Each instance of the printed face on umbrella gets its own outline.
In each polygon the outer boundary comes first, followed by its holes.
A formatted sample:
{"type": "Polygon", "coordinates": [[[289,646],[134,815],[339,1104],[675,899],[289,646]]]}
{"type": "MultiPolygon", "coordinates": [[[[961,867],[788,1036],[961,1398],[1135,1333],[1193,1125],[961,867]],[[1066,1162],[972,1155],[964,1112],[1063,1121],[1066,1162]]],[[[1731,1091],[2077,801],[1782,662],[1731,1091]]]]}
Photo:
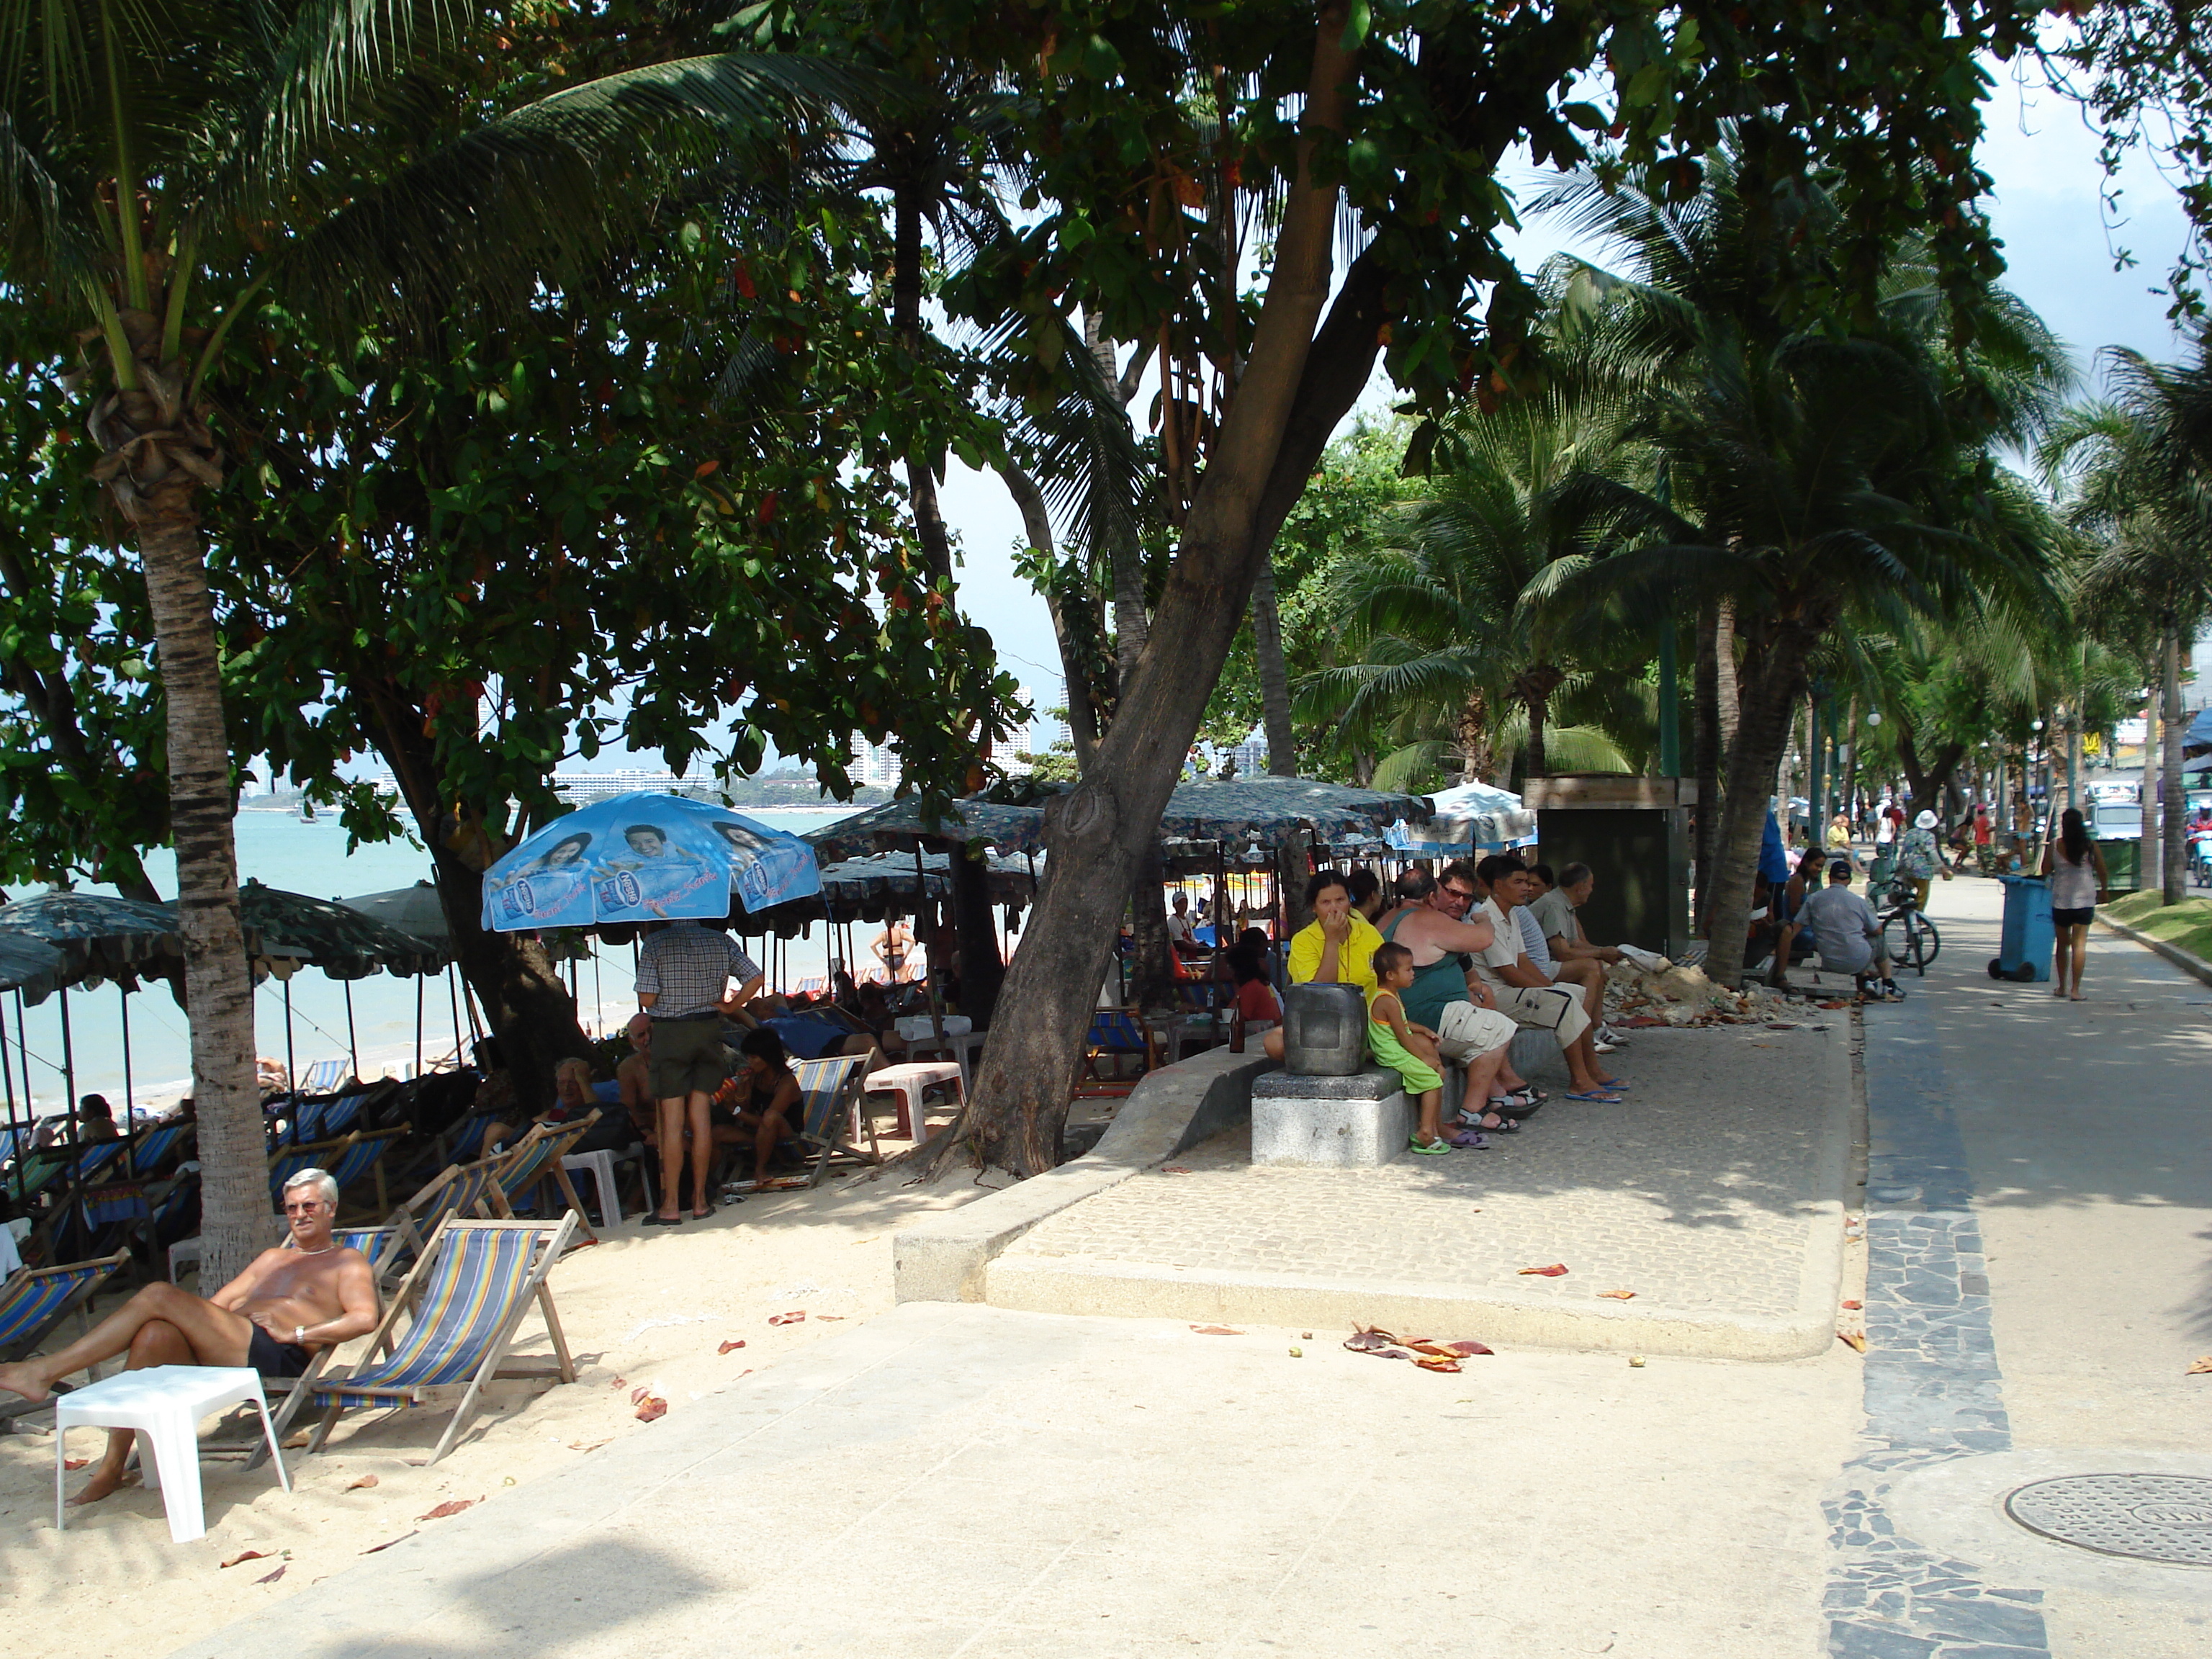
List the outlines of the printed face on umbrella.
{"type": "Polygon", "coordinates": [[[664,856],[668,850],[665,831],[656,826],[637,824],[625,830],[624,837],[630,848],[641,858],[657,859],[664,856]]]}

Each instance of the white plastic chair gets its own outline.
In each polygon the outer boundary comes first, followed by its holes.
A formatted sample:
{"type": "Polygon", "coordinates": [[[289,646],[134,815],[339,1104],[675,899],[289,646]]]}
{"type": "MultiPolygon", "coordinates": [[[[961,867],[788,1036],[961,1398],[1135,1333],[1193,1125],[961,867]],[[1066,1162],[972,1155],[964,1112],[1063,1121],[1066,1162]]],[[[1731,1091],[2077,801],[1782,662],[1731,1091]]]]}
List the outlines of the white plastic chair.
{"type": "Polygon", "coordinates": [[[64,1444],[68,1430],[83,1425],[136,1430],[143,1476],[149,1489],[161,1489],[173,1542],[193,1541],[205,1535],[198,1433],[201,1419],[229,1406],[251,1401],[260,1413],[264,1435],[283,1490],[290,1490],[258,1374],[253,1369],[165,1365],[122,1372],[57,1399],[54,1436],[57,1531],[65,1528],[64,1444]]]}

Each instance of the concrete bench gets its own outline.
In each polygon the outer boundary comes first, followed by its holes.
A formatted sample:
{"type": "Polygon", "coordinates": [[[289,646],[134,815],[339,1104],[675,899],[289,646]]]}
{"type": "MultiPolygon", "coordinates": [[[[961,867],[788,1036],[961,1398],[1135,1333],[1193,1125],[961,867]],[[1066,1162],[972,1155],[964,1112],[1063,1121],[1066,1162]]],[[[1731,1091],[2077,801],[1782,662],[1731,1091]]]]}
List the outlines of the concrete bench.
{"type": "Polygon", "coordinates": [[[1417,1112],[1394,1072],[1372,1066],[1350,1076],[1304,1076],[1277,1071],[1257,1077],[1251,1085],[1252,1164],[1312,1167],[1375,1167],[1407,1155],[1417,1112]]]}

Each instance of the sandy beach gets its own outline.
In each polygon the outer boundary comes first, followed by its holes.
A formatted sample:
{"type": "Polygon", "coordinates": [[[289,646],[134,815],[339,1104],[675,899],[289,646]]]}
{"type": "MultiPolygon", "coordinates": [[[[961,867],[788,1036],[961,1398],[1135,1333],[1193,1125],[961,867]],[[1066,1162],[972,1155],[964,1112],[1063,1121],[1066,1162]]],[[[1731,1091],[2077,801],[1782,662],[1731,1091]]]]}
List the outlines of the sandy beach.
{"type": "MultiPolygon", "coordinates": [[[[479,1500],[657,1425],[638,1420],[632,1390],[654,1387],[675,1420],[708,1394],[892,1306],[892,1231],[915,1213],[963,1205],[988,1191],[964,1171],[926,1187],[862,1175],[724,1206],[709,1219],[641,1233],[635,1219],[563,1261],[550,1281],[579,1371],[577,1384],[500,1383],[452,1453],[433,1468],[414,1466],[434,1447],[447,1419],[436,1409],[349,1414],[320,1455],[291,1453],[295,1489],[288,1497],[267,1467],[246,1474],[234,1462],[204,1462],[207,1538],[181,1546],[169,1540],[160,1495],[134,1484],[95,1507],[71,1511],[65,1534],[54,1529],[52,1416],[34,1414],[0,1437],[0,1581],[41,1592],[9,1597],[10,1645],[21,1652],[64,1651],[91,1659],[161,1654],[345,1568],[375,1547],[441,1523],[420,1518],[446,1502],[479,1500]],[[770,1317],[797,1312],[804,1321],[771,1325],[770,1317]]],[[[516,1353],[550,1353],[542,1322],[534,1313],[522,1323],[516,1353]]],[[[97,1456],[100,1435],[80,1429],[70,1437],[70,1458],[97,1456]]]]}

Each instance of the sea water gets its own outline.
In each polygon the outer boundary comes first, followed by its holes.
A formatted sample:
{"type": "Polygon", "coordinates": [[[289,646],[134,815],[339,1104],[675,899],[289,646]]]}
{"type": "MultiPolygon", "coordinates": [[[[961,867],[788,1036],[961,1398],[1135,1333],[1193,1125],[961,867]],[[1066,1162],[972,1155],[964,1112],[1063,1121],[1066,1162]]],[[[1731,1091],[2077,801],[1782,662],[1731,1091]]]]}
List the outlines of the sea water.
{"type": "MultiPolygon", "coordinates": [[[[472,1040],[471,1018],[458,975],[404,979],[382,974],[344,983],[304,967],[286,984],[269,977],[255,992],[257,1055],[291,1063],[299,1076],[318,1060],[358,1056],[361,1076],[405,1075],[412,1066],[433,1066],[472,1040]]],[[[348,849],[346,832],[333,815],[304,820],[289,811],[247,809],[234,820],[240,873],[270,887],[337,900],[404,887],[431,878],[433,861],[420,846],[404,840],[348,849]]],[[[41,1113],[66,1109],[66,1074],[73,1068],[76,1093],[100,1092],[120,1109],[125,1103],[123,994],[112,985],[68,992],[66,1044],[61,995],[25,1011],[19,1029],[15,996],[4,997],[8,1083],[21,1113],[26,1089],[41,1113]]],[[[130,1099],[140,1113],[165,1108],[191,1090],[188,1021],[162,981],[152,981],[128,997],[130,1099]]],[[[618,1028],[635,1010],[632,946],[605,945],[573,966],[580,1018],[592,1036],[618,1028]]],[[[830,945],[819,924],[805,937],[775,942],[772,965],[784,987],[827,972],[830,945]]],[[[744,810],[770,826],[797,834],[835,822],[852,808],[744,810]]],[[[176,896],[173,854],[161,850],[147,857],[148,875],[165,898],[176,896]]],[[[874,928],[855,927],[855,944],[864,957],[874,928]]],[[[10,900],[37,890],[14,889],[10,900]]]]}

